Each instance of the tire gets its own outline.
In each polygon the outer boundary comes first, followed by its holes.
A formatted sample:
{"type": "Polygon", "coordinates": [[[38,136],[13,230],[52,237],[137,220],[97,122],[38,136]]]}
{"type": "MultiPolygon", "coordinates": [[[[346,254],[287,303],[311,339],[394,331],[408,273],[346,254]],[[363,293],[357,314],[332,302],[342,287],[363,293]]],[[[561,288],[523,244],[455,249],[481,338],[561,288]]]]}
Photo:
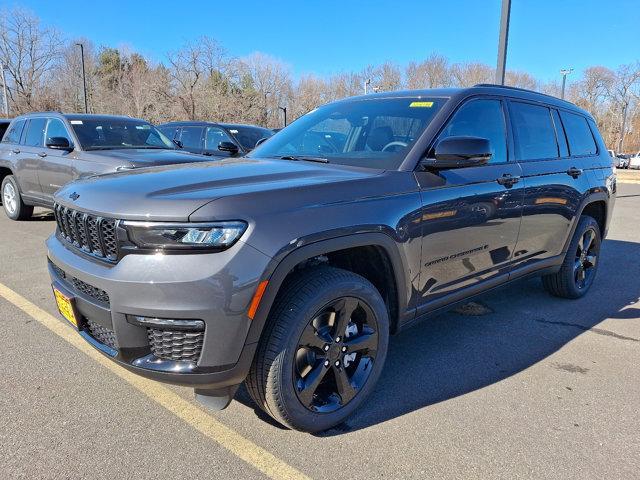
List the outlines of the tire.
{"type": "Polygon", "coordinates": [[[543,285],[548,292],[557,297],[576,299],[585,295],[593,283],[598,266],[601,241],[600,227],[594,218],[583,214],[580,219],[573,237],[567,251],[565,258],[559,271],[554,274],[542,276],[543,285]],[[588,245],[584,254],[583,245],[588,245]],[[588,243],[586,235],[591,239],[588,243]]]}
{"type": "Polygon", "coordinates": [[[361,276],[345,270],[323,266],[300,271],[286,282],[273,305],[246,382],[248,392],[256,404],[274,419],[285,426],[300,431],[317,432],[326,430],[341,423],[354,412],[372,390],[382,370],[386,356],[389,336],[389,322],[387,308],[380,294],[370,282],[361,276]],[[362,346],[365,342],[371,346],[354,353],[357,345],[362,346]],[[316,389],[311,387],[314,378],[322,378],[316,389]],[[353,313],[345,314],[355,305],[353,313]],[[352,356],[349,364],[344,358],[352,356]],[[347,328],[342,333],[340,324],[347,328]],[[321,319],[328,319],[323,325],[321,319]]]}
{"type": "Polygon", "coordinates": [[[3,180],[0,188],[3,207],[6,214],[10,219],[19,221],[28,220],[32,216],[34,208],[33,206],[27,205],[22,200],[19,187],[15,178],[13,175],[6,175],[3,180]]]}

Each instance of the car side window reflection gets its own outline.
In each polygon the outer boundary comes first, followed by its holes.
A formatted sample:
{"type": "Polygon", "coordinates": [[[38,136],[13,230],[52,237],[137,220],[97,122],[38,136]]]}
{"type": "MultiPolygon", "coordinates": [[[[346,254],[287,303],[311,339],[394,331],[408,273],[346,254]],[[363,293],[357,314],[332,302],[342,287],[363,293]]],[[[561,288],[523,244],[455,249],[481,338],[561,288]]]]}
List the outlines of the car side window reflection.
{"type": "Polygon", "coordinates": [[[438,141],[451,136],[471,136],[485,138],[491,142],[492,156],[489,163],[502,163],[507,161],[506,128],[504,114],[501,101],[492,99],[482,99],[480,100],[473,100],[463,105],[454,115],[440,135],[438,141]]]}

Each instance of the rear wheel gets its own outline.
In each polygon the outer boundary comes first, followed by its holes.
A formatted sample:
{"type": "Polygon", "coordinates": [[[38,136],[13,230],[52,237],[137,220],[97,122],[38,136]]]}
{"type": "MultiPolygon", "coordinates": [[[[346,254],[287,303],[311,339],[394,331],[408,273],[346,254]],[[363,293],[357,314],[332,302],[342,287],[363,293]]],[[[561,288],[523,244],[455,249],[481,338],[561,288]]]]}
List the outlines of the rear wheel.
{"type": "Polygon", "coordinates": [[[342,422],[358,407],[373,388],[381,372],[386,356],[389,327],[386,307],[378,291],[364,278],[351,272],[329,267],[322,267],[299,273],[285,288],[273,308],[247,380],[248,391],[257,404],[277,421],[293,429],[312,432],[325,430],[342,422]]]}
{"type": "Polygon", "coordinates": [[[34,207],[25,204],[21,197],[19,188],[14,176],[8,174],[3,180],[1,187],[2,195],[2,202],[6,215],[13,220],[28,220],[32,215],[34,207]]]}
{"type": "Polygon", "coordinates": [[[566,298],[580,298],[588,291],[594,280],[597,271],[601,240],[600,228],[596,220],[589,216],[584,215],[580,219],[573,238],[571,242],[560,270],[554,274],[543,276],[543,284],[547,291],[556,296],[566,298]]]}

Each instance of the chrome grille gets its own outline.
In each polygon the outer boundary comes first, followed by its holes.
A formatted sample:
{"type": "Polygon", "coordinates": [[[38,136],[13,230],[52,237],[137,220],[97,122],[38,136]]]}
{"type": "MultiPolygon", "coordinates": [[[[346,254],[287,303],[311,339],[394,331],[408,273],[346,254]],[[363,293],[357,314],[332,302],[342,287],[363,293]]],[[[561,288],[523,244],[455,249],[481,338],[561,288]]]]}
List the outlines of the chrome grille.
{"type": "Polygon", "coordinates": [[[204,336],[204,332],[192,332],[165,330],[148,328],[147,331],[152,353],[159,358],[169,360],[183,360],[196,362],[199,358],[202,348],[204,336]]]}
{"type": "Polygon", "coordinates": [[[118,244],[116,234],[116,220],[92,215],[54,204],[54,212],[60,236],[69,243],[97,257],[112,261],[116,261],[118,257],[118,244]]]}
{"type": "Polygon", "coordinates": [[[117,344],[115,334],[113,331],[91,320],[87,320],[86,324],[90,335],[96,340],[101,343],[117,351],[117,344]]]}

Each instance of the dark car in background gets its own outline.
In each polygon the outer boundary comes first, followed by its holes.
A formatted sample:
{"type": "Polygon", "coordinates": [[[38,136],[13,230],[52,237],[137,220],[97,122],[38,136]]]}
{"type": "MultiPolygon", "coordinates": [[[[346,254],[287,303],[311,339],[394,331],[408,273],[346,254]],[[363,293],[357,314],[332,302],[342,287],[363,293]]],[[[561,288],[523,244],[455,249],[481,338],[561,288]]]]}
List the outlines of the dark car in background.
{"type": "Polygon", "coordinates": [[[52,195],[63,185],[78,178],[141,167],[194,162],[206,160],[201,156],[182,151],[155,127],[144,120],[119,116],[82,114],[63,114],[55,112],[43,112],[19,116],[12,121],[0,144],[0,176],[3,208],[10,219],[18,220],[30,218],[34,206],[53,207],[52,195]]]}
{"type": "Polygon", "coordinates": [[[241,156],[253,150],[259,141],[270,137],[274,134],[272,130],[253,125],[218,123],[199,121],[186,121],[182,122],[171,122],[157,126],[159,130],[172,140],[178,143],[183,149],[193,153],[219,157],[241,156]]]}

